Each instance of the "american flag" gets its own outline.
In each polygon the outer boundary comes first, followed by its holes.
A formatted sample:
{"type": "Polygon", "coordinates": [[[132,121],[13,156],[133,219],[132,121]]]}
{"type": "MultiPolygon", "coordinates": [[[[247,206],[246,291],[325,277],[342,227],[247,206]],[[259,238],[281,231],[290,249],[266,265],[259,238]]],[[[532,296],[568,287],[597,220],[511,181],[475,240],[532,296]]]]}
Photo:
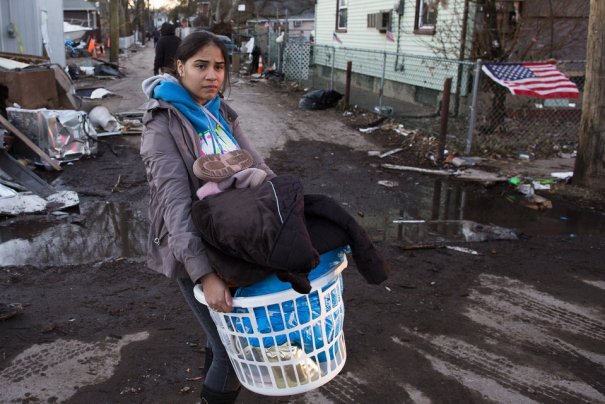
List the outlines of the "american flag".
{"type": "Polygon", "coordinates": [[[386,35],[386,39],[391,42],[394,42],[395,41],[394,36],[392,32],[387,30],[386,35]]]}
{"type": "Polygon", "coordinates": [[[332,40],[338,43],[338,44],[342,44],[342,41],[341,40],[337,35],[335,31],[333,34],[332,40]]]}
{"type": "Polygon", "coordinates": [[[524,95],[543,99],[550,98],[579,98],[579,92],[576,85],[557,69],[555,63],[551,62],[529,62],[525,63],[515,63],[485,64],[482,68],[483,72],[496,82],[510,90],[513,95],[524,95]]]}

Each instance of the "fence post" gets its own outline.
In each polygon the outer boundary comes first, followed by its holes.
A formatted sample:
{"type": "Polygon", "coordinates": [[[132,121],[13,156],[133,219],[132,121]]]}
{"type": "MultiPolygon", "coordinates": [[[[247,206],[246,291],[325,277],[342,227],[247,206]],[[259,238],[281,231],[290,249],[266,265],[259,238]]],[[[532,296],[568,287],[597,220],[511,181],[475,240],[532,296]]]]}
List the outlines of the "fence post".
{"type": "Polygon", "coordinates": [[[471,113],[469,117],[469,126],[465,151],[465,154],[469,154],[471,150],[474,132],[476,123],[477,115],[477,101],[479,89],[479,82],[480,78],[482,61],[479,59],[476,61],[475,74],[473,82],[473,87],[471,109],[471,113]]]}
{"type": "Polygon", "coordinates": [[[331,71],[330,86],[330,90],[334,90],[334,84],[335,58],[335,47],[332,47],[332,62],[331,71]]]}
{"type": "Polygon", "coordinates": [[[351,76],[352,70],[352,61],[347,61],[346,75],[345,92],[345,99],[344,103],[345,109],[349,109],[350,95],[351,76]]]}
{"type": "Polygon", "coordinates": [[[444,156],[444,148],[445,150],[447,132],[449,111],[450,96],[451,90],[452,78],[450,77],[445,79],[443,87],[443,96],[441,102],[440,127],[440,132],[438,144],[438,152],[437,161],[442,163],[444,156]]]}
{"type": "Polygon", "coordinates": [[[383,63],[381,76],[381,80],[379,96],[379,113],[382,114],[383,108],[383,101],[384,85],[386,70],[386,63],[387,55],[386,51],[384,52],[383,53],[383,63]]]}

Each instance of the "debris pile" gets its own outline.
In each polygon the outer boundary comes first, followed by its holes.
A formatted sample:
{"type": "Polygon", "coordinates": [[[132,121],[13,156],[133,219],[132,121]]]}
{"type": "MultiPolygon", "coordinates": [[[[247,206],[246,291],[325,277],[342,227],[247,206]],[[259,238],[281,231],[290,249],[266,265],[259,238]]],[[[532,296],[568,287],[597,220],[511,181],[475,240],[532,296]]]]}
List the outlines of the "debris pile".
{"type": "Polygon", "coordinates": [[[79,205],[77,192],[56,190],[34,173],[36,168],[61,171],[61,166],[96,154],[100,136],[142,133],[142,114],[132,113],[123,117],[110,112],[117,109],[121,98],[101,87],[77,88],[72,80],[89,74],[96,78],[113,78],[122,76],[117,66],[95,58],[84,60],[81,65],[72,64],[65,70],[45,59],[33,56],[0,53],[0,104],[2,108],[0,119],[0,215],[14,215],[39,212],[52,212],[79,205]]]}

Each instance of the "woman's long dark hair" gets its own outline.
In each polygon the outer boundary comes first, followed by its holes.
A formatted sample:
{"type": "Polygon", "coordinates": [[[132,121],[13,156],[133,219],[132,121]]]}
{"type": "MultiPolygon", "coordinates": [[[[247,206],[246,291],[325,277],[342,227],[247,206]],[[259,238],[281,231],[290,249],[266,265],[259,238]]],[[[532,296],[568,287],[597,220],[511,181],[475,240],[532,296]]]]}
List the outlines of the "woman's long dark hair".
{"type": "Polygon", "coordinates": [[[223,41],[211,32],[205,31],[197,31],[188,35],[181,41],[176,50],[175,57],[175,64],[174,69],[175,73],[178,71],[176,67],[176,61],[179,60],[184,64],[189,59],[195,55],[198,51],[208,45],[216,45],[220,50],[225,62],[225,81],[223,85],[224,88],[230,88],[230,73],[229,58],[227,49],[223,41]]]}

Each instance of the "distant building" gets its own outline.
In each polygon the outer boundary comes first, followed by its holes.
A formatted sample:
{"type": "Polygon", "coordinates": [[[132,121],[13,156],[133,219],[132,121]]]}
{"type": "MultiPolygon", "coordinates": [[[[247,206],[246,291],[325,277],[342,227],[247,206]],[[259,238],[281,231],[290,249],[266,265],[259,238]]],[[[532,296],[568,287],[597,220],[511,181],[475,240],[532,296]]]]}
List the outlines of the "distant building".
{"type": "Polygon", "coordinates": [[[99,10],[95,4],[84,0],[63,0],[63,15],[64,21],[72,24],[95,29],[99,29],[99,10]]]}

